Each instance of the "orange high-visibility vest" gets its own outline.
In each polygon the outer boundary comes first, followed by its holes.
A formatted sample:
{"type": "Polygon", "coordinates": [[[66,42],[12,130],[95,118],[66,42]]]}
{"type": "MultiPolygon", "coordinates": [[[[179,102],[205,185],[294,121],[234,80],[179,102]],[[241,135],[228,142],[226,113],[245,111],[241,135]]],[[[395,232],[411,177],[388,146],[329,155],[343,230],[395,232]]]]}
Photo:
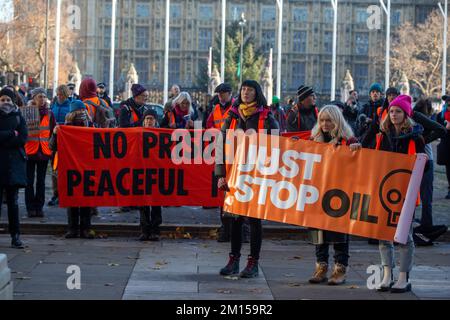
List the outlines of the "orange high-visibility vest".
{"type": "Polygon", "coordinates": [[[39,131],[36,133],[31,133],[29,134],[27,142],[25,146],[26,154],[29,155],[34,155],[38,153],[40,147],[43,153],[48,156],[51,156],[52,152],[49,147],[49,142],[51,134],[50,129],[50,118],[49,114],[43,116],[39,127],[39,131]]]}
{"type": "MultiPolygon", "coordinates": [[[[269,110],[265,109],[263,110],[265,111],[260,112],[259,115],[258,130],[264,130],[264,123],[266,119],[269,112],[269,110]]],[[[236,129],[237,124],[237,120],[236,118],[232,118],[229,129],[233,129],[232,130],[236,129]]]]}
{"type": "MultiPolygon", "coordinates": [[[[414,140],[412,139],[411,138],[408,147],[408,155],[415,155],[416,153],[416,145],[414,140]]],[[[381,144],[383,137],[383,136],[380,132],[376,137],[376,150],[380,150],[381,144]]],[[[416,206],[419,206],[421,202],[420,201],[420,191],[418,197],[416,201],[416,206]]]]}
{"type": "Polygon", "coordinates": [[[377,110],[377,114],[379,119],[380,119],[380,123],[384,121],[388,114],[387,109],[383,110],[383,107],[379,107],[377,110]]]}
{"type": "Polygon", "coordinates": [[[139,122],[139,118],[137,114],[133,108],[131,108],[131,123],[137,123],[139,122]]]}
{"type": "Polygon", "coordinates": [[[222,112],[220,104],[217,104],[215,107],[213,115],[213,123],[215,128],[219,130],[221,129],[223,124],[227,118],[229,113],[230,108],[231,110],[231,105],[223,114],[222,112]]]}

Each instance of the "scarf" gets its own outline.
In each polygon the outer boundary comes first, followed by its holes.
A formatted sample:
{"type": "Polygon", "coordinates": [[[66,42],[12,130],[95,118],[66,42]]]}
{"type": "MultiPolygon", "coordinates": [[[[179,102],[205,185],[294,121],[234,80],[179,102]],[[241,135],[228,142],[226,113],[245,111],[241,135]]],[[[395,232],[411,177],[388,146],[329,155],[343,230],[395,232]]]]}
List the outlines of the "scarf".
{"type": "Polygon", "coordinates": [[[256,102],[251,102],[253,103],[247,104],[243,103],[239,105],[239,109],[240,113],[245,117],[243,118],[247,118],[249,117],[255,113],[257,109],[256,102]]]}
{"type": "Polygon", "coordinates": [[[15,105],[7,103],[5,103],[0,105],[0,111],[4,112],[5,114],[9,114],[18,110],[18,107],[15,105]]]}
{"type": "Polygon", "coordinates": [[[186,111],[182,111],[180,107],[178,106],[180,105],[176,105],[174,109],[176,115],[177,115],[181,117],[183,117],[189,114],[189,109],[186,111]]]}

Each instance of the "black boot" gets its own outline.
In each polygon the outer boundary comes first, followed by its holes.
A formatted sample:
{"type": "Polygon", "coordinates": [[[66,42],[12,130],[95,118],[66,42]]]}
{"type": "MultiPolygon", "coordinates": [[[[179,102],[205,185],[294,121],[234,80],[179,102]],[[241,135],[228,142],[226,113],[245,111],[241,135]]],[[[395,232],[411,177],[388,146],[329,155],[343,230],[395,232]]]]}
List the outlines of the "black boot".
{"type": "Polygon", "coordinates": [[[258,263],[258,259],[256,259],[251,256],[249,256],[246,268],[240,273],[240,277],[243,278],[253,278],[258,276],[259,272],[258,263]]]}
{"type": "Polygon", "coordinates": [[[225,267],[220,270],[220,275],[228,276],[229,275],[238,274],[239,272],[239,264],[240,256],[236,256],[232,254],[230,254],[228,263],[225,267]]]}
{"type": "Polygon", "coordinates": [[[79,231],[79,215],[78,208],[69,208],[67,209],[68,223],[68,231],[65,235],[65,238],[68,239],[78,238],[79,236],[78,229],[79,231]]]}
{"type": "Polygon", "coordinates": [[[20,235],[19,234],[15,234],[11,236],[11,247],[13,248],[22,249],[25,247],[20,239],[20,235]]]}
{"type": "Polygon", "coordinates": [[[149,231],[150,225],[150,215],[149,208],[147,207],[143,207],[139,208],[141,234],[138,239],[140,241],[148,241],[150,235],[149,231]]]}

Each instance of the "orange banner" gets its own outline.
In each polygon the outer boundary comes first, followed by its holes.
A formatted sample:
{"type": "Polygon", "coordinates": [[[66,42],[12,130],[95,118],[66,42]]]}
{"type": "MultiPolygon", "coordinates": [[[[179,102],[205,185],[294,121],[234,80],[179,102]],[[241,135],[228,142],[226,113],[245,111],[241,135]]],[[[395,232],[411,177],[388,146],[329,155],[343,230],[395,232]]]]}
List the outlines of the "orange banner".
{"type": "MultiPolygon", "coordinates": [[[[226,194],[224,211],[240,215],[290,224],[386,240],[393,240],[405,200],[416,158],[415,156],[365,149],[353,152],[346,146],[335,147],[334,145],[302,140],[295,141],[288,138],[259,135],[258,142],[254,139],[239,139],[234,156],[234,164],[227,164],[227,178],[230,191],[226,194]]],[[[229,152],[234,147],[229,147],[225,152],[229,152]]],[[[407,201],[416,201],[413,196],[407,201]]]]}

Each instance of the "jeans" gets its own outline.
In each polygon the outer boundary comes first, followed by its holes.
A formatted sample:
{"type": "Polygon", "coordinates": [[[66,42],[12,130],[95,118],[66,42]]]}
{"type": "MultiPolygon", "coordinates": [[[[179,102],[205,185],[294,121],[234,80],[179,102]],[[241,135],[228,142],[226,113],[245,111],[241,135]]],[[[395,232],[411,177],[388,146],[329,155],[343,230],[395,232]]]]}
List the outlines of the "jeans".
{"type": "MultiPolygon", "coordinates": [[[[334,261],[345,266],[348,266],[349,254],[349,242],[343,243],[334,243],[333,246],[335,252],[334,257],[334,261]]],[[[329,244],[321,244],[316,246],[316,258],[318,263],[322,262],[328,264],[329,254],[329,244]]]]}
{"type": "Polygon", "coordinates": [[[44,206],[45,202],[45,181],[47,168],[49,160],[27,160],[27,186],[25,192],[25,197],[26,207],[28,211],[33,210],[42,210],[44,206]],[[36,194],[34,188],[35,180],[35,172],[36,174],[36,194]]]}
{"type": "Polygon", "coordinates": [[[143,233],[151,234],[154,233],[158,235],[160,234],[159,226],[161,225],[162,221],[162,206],[153,206],[151,207],[148,206],[140,208],[140,225],[142,229],[143,233]]]}
{"type": "MultiPolygon", "coordinates": [[[[252,218],[248,218],[250,226],[250,254],[254,259],[258,260],[259,258],[262,242],[262,225],[260,219],[252,218]]],[[[235,256],[240,256],[240,253],[242,245],[242,226],[244,222],[245,218],[243,217],[239,217],[237,218],[233,218],[231,230],[231,253],[235,256]]]]}
{"type": "MultiPolygon", "coordinates": [[[[411,226],[406,245],[398,244],[400,252],[400,272],[410,272],[412,268],[413,262],[413,257],[415,249],[412,233],[412,226],[411,226]]],[[[381,262],[383,267],[389,267],[393,270],[395,266],[394,251],[394,246],[393,242],[380,240],[379,247],[380,254],[381,258],[381,262]]]]}
{"type": "Polygon", "coordinates": [[[0,186],[0,214],[1,212],[1,207],[3,199],[3,192],[6,192],[7,205],[8,219],[8,223],[10,235],[12,236],[20,234],[19,212],[18,199],[18,195],[19,189],[15,187],[4,186],[0,186]]]}
{"type": "Polygon", "coordinates": [[[421,227],[428,227],[433,227],[432,216],[432,209],[433,187],[434,174],[433,169],[433,161],[431,160],[427,163],[429,163],[429,167],[427,171],[425,171],[421,182],[420,190],[420,194],[422,205],[421,227]]]}

